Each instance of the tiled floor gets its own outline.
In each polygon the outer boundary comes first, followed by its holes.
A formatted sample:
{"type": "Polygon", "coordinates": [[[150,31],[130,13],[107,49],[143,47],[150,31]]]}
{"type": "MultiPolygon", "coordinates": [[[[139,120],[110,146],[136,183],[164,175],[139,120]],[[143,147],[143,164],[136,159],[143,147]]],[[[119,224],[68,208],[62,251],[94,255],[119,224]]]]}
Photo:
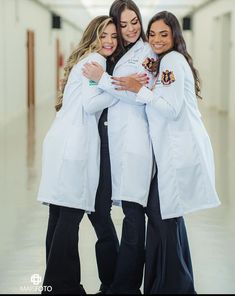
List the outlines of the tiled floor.
{"type": "MultiPolygon", "coordinates": [[[[41,167],[41,146],[42,140],[53,117],[52,105],[48,103],[37,108],[35,114],[20,117],[10,124],[0,130],[0,198],[1,202],[0,215],[0,294],[39,294],[40,292],[30,279],[33,274],[38,274],[43,277],[45,265],[45,250],[44,245],[48,214],[46,206],[42,206],[36,201],[36,197],[41,167]]],[[[235,157],[232,151],[235,151],[234,124],[228,120],[227,115],[201,107],[205,123],[210,134],[215,153],[216,165],[217,188],[223,205],[215,209],[201,211],[187,216],[186,219],[193,263],[196,287],[199,294],[216,294],[235,293],[235,198],[235,186],[234,182],[235,174],[235,157]]],[[[86,216],[82,222],[79,247],[81,252],[82,274],[82,282],[88,293],[95,293],[99,286],[95,258],[95,234],[86,216]]],[[[113,217],[119,236],[121,231],[122,215],[120,208],[114,208],[113,217]]]]}

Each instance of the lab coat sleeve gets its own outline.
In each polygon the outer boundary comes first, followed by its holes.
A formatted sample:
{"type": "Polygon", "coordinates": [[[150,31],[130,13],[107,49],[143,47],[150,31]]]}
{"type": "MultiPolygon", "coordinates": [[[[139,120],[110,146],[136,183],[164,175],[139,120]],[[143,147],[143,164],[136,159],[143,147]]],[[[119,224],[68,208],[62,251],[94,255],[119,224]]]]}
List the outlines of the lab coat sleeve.
{"type": "MultiPolygon", "coordinates": [[[[104,72],[98,84],[99,88],[115,97],[121,101],[125,102],[125,103],[137,105],[142,105],[146,103],[139,101],[136,100],[136,94],[132,92],[128,91],[119,91],[114,88],[118,87],[112,84],[113,80],[112,80],[110,75],[106,72],[104,72]]],[[[153,75],[142,66],[142,61],[143,63],[147,56],[148,57],[153,57],[153,54],[149,47],[145,47],[144,51],[141,56],[140,59],[140,63],[136,69],[136,73],[146,73],[150,79],[149,82],[148,87],[151,87],[153,78],[153,75]]],[[[123,74],[123,76],[128,76],[124,74],[123,74]]]]}
{"type": "Polygon", "coordinates": [[[183,106],[184,98],[184,68],[183,63],[185,62],[182,57],[177,54],[173,54],[169,53],[163,58],[161,62],[158,81],[154,88],[153,92],[145,87],[141,88],[137,95],[137,101],[143,102],[150,105],[158,112],[163,116],[171,120],[175,120],[180,113],[183,106]]]}
{"type": "MultiPolygon", "coordinates": [[[[86,112],[90,114],[92,114],[102,110],[115,104],[118,100],[108,93],[101,90],[94,81],[88,79],[84,76],[82,76],[82,93],[83,107],[86,112]]],[[[95,61],[99,63],[103,68],[105,71],[106,65],[106,64],[104,60],[99,58],[98,54],[97,56],[93,56],[91,61],[95,61]]]]}
{"type": "Polygon", "coordinates": [[[145,103],[141,102],[137,102],[136,99],[136,94],[129,91],[119,91],[114,88],[118,87],[114,85],[113,86],[111,76],[106,72],[104,72],[97,86],[105,92],[113,96],[117,99],[126,103],[136,105],[142,105],[145,103]]]}

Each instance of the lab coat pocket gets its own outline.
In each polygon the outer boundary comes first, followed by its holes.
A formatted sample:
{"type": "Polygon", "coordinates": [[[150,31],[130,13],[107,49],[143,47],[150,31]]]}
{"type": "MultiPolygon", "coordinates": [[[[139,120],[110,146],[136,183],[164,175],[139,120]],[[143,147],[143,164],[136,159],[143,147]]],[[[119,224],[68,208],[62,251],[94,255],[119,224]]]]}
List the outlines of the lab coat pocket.
{"type": "Polygon", "coordinates": [[[200,163],[200,158],[195,139],[191,133],[191,132],[187,131],[183,131],[177,132],[175,131],[171,133],[171,141],[173,153],[173,157],[176,168],[179,169],[195,166],[199,163],[200,163]]]}
{"type": "Polygon", "coordinates": [[[132,153],[126,153],[123,159],[122,172],[122,192],[125,196],[129,198],[130,201],[134,201],[146,206],[147,202],[147,198],[149,190],[152,168],[152,156],[150,155],[149,159],[140,155],[132,153]]]}
{"type": "Polygon", "coordinates": [[[149,157],[151,150],[151,146],[148,128],[148,123],[143,120],[139,119],[130,120],[129,125],[128,137],[126,139],[126,151],[130,153],[134,153],[135,154],[140,155],[143,157],[149,158],[149,157]]]}
{"type": "Polygon", "coordinates": [[[84,126],[75,125],[71,125],[68,131],[68,135],[66,143],[64,155],[64,159],[69,160],[82,160],[86,159],[87,147],[87,132],[84,126]]]}
{"type": "Polygon", "coordinates": [[[72,204],[76,204],[82,197],[83,196],[86,184],[85,183],[86,169],[87,165],[85,160],[73,160],[63,159],[60,171],[59,178],[58,187],[59,185],[59,195],[64,197],[65,198],[70,199],[66,201],[68,201],[72,204]]]}

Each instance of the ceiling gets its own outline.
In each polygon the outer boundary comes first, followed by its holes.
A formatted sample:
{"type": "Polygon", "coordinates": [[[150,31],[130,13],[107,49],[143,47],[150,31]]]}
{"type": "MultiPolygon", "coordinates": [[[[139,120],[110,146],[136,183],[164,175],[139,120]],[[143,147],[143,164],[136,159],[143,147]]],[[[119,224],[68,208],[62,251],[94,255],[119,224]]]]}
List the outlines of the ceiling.
{"type": "MultiPolygon", "coordinates": [[[[67,20],[68,20],[74,24],[78,27],[84,29],[90,20],[95,16],[104,14],[108,14],[110,5],[113,3],[113,0],[37,0],[45,5],[51,10],[67,20]]],[[[168,10],[175,14],[179,18],[187,15],[202,5],[204,5],[208,2],[214,1],[212,0],[134,0],[140,9],[143,18],[144,26],[146,26],[150,18],[157,12],[164,10],[168,10]]]]}

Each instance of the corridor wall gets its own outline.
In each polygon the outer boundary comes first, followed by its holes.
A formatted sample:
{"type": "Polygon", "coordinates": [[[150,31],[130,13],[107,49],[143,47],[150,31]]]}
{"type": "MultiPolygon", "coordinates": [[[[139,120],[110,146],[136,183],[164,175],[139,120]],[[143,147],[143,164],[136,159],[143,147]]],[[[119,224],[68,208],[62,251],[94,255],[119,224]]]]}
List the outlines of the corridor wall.
{"type": "Polygon", "coordinates": [[[60,39],[60,51],[66,58],[71,51],[72,46],[78,43],[81,36],[81,29],[72,26],[69,22],[63,21],[63,25],[61,30],[51,28],[51,12],[45,7],[41,5],[36,1],[28,0],[1,0],[0,3],[0,126],[6,124],[27,110],[27,30],[33,31],[35,35],[35,105],[40,104],[47,100],[54,100],[56,93],[56,39],[60,39]]]}
{"type": "Polygon", "coordinates": [[[202,91],[206,104],[223,112],[227,112],[232,120],[235,120],[235,66],[235,0],[215,0],[197,11],[193,15],[193,27],[192,40],[193,44],[191,46],[195,64],[201,74],[202,86],[202,91]]]}

